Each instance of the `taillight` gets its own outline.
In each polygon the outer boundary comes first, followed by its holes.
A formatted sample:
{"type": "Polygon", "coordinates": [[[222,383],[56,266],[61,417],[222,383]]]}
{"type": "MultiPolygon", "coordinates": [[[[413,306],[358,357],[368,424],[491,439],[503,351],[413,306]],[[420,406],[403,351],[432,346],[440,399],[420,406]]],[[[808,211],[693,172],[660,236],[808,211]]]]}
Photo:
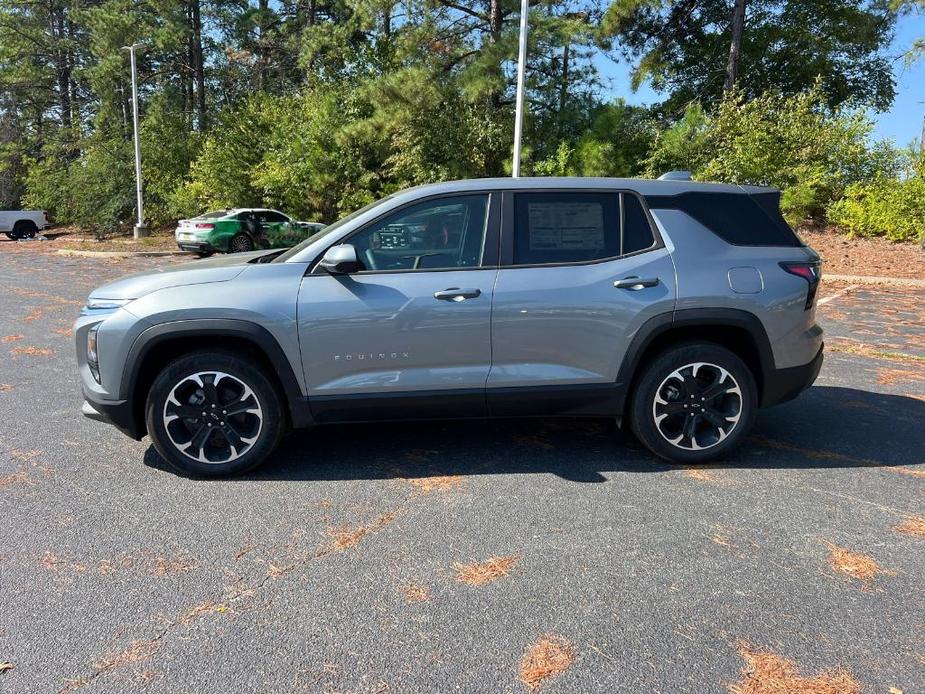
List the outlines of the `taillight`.
{"type": "Polygon", "coordinates": [[[809,286],[805,305],[804,309],[808,309],[813,305],[821,276],[821,265],[819,261],[813,262],[779,262],[780,267],[790,274],[803,278],[807,281],[809,286]]]}
{"type": "Polygon", "coordinates": [[[214,228],[214,224],[210,223],[196,223],[194,228],[201,229],[212,229],[214,228]]]}

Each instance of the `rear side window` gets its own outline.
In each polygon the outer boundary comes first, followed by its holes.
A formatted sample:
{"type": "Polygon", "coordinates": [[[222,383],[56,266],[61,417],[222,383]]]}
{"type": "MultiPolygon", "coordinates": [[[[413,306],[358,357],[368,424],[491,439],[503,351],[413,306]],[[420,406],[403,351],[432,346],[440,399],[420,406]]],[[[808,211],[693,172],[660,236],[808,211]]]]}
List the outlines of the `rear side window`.
{"type": "Polygon", "coordinates": [[[515,193],[514,199],[513,265],[571,264],[609,259],[649,248],[655,244],[655,238],[647,216],[639,199],[634,195],[615,192],[551,192],[547,193],[515,193]]]}
{"type": "Polygon", "coordinates": [[[676,209],[684,212],[730,244],[745,246],[802,246],[800,240],[783,219],[779,211],[779,193],[763,193],[753,196],[743,193],[710,193],[690,192],[671,196],[647,196],[646,200],[651,209],[676,209]]]}

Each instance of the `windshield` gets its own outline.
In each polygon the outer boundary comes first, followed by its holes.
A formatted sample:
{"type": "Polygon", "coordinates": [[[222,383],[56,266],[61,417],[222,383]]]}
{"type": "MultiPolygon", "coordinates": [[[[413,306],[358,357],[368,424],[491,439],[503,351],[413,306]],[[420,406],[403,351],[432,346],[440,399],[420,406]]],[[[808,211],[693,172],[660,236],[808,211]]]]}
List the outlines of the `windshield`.
{"type": "Polygon", "coordinates": [[[367,205],[313,234],[307,239],[276,257],[273,262],[284,262],[295,255],[303,249],[316,242],[320,239],[339,229],[344,225],[370,210],[394,197],[394,193],[367,205]]]}

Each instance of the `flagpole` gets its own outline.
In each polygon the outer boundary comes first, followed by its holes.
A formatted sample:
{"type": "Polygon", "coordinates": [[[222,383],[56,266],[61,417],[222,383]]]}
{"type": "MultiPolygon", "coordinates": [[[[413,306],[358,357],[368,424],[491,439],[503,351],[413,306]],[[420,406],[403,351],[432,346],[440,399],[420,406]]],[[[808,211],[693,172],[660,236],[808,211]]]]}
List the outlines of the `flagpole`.
{"type": "Polygon", "coordinates": [[[144,218],[140,141],[139,120],[139,110],[137,84],[136,49],[143,45],[139,43],[134,43],[130,46],[123,47],[130,52],[133,119],[135,165],[136,185],[136,199],[137,219],[134,229],[134,238],[138,239],[147,235],[147,229],[144,218]]]}

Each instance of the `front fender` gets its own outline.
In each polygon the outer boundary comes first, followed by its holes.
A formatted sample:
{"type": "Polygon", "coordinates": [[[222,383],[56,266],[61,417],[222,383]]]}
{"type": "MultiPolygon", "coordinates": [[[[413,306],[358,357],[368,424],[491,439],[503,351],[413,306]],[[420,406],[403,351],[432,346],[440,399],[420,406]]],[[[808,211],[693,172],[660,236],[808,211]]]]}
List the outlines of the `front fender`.
{"type": "Polygon", "coordinates": [[[267,358],[283,388],[293,426],[300,427],[309,425],[311,421],[306,398],[292,364],[278,341],[265,327],[249,321],[223,318],[212,319],[203,318],[164,322],[154,325],[144,330],[135,340],[129,350],[119,389],[121,399],[134,401],[145,361],[156,349],[172,340],[193,337],[206,343],[213,342],[221,349],[221,339],[236,338],[245,340],[257,347],[267,358]]]}

